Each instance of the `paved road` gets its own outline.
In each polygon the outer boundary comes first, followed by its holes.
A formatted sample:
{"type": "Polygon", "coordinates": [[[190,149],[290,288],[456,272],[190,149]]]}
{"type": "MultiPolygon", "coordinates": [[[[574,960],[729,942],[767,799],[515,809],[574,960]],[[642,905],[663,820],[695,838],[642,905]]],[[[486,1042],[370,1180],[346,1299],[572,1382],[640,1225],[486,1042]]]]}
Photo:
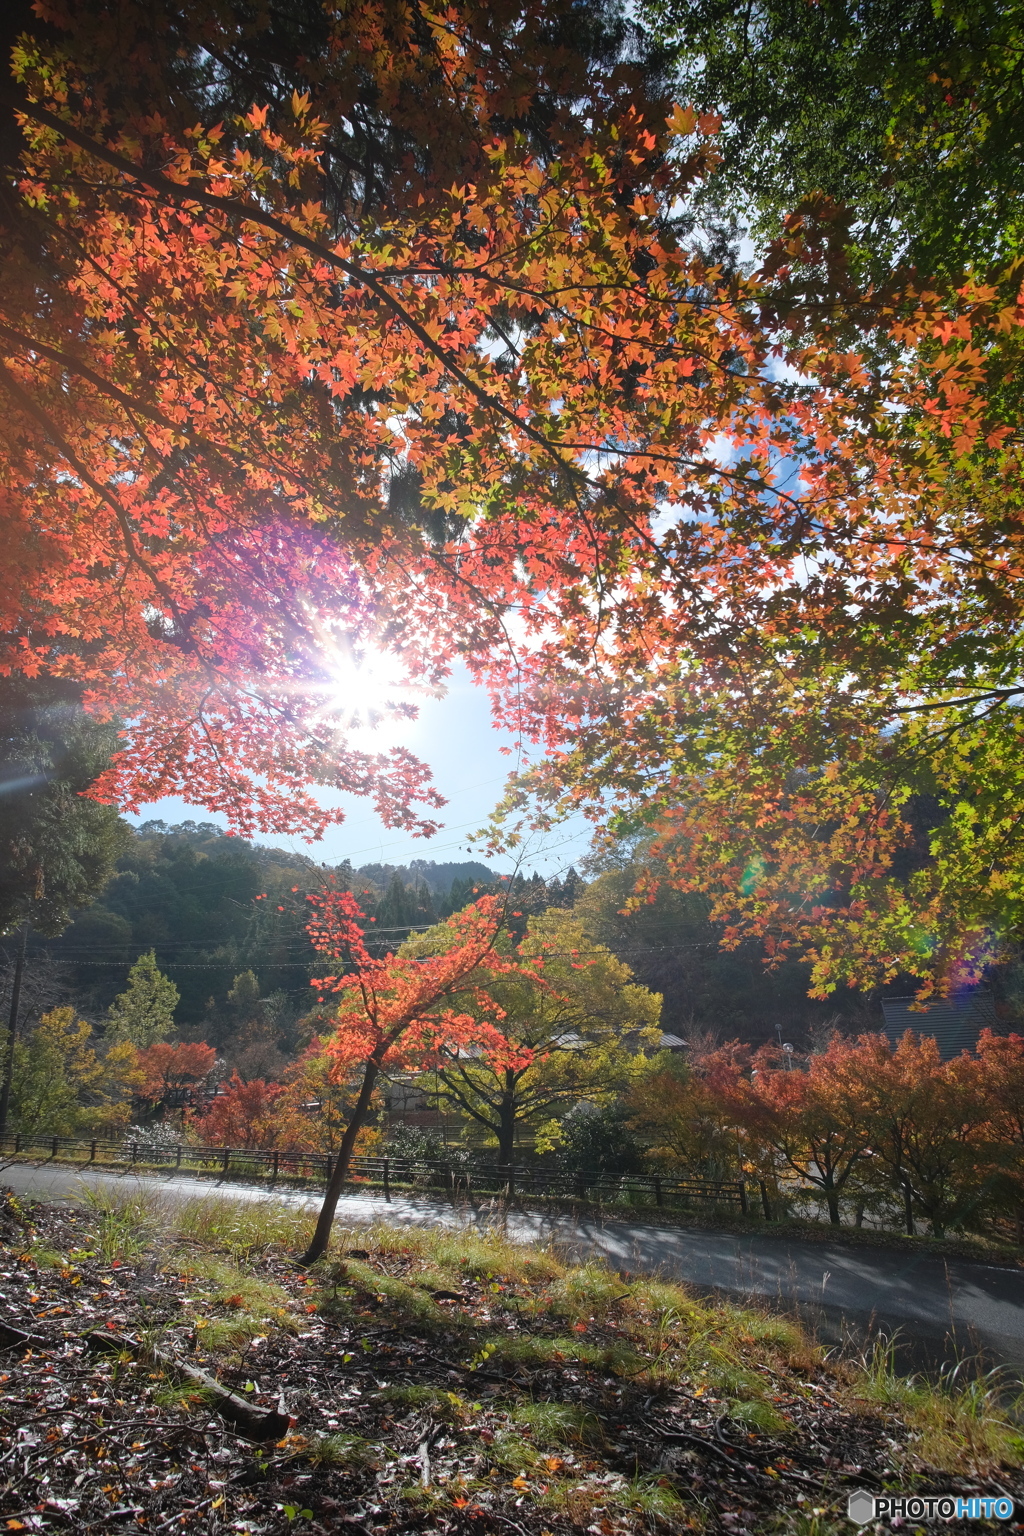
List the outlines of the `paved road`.
{"type": "MultiPolygon", "coordinates": [[[[489,1206],[452,1205],[432,1200],[397,1197],[388,1205],[381,1196],[357,1194],[341,1199],[338,1220],[357,1225],[378,1219],[394,1224],[498,1226],[518,1240],[553,1243],[577,1256],[600,1255],[620,1269],[665,1275],[702,1288],[765,1301],[799,1312],[825,1339],[860,1338],[875,1330],[900,1331],[911,1360],[932,1362],[981,1352],[992,1360],[1024,1369],[1024,1271],[887,1250],[795,1241],[758,1234],[742,1236],[696,1228],[661,1228],[621,1220],[528,1211],[500,1212],[489,1206]]],[[[93,1170],[85,1174],[56,1165],[13,1164],[0,1169],[0,1182],[42,1199],[79,1199],[84,1185],[113,1190],[154,1188],[173,1201],[215,1196],[317,1207],[318,1195],[171,1176],[142,1176],[93,1170]]]]}

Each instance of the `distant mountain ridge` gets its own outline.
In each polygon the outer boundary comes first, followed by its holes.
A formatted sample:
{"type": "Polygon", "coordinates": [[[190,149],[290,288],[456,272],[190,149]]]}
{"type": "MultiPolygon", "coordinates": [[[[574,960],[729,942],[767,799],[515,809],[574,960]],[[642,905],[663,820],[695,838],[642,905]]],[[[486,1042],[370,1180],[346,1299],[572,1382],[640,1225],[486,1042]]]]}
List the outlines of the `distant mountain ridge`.
{"type": "Polygon", "coordinates": [[[415,858],[409,865],[368,864],[353,870],[353,874],[381,888],[387,887],[396,874],[405,886],[426,885],[432,894],[448,895],[454,882],[476,882],[492,885],[501,877],[479,861],[439,862],[415,858]]]}
{"type": "MultiPolygon", "coordinates": [[[[339,873],[350,870],[352,878],[361,879],[383,892],[396,874],[405,886],[425,885],[433,895],[448,895],[454,882],[494,884],[502,877],[479,861],[445,861],[414,859],[407,865],[384,863],[369,863],[355,868],[347,858],[334,867],[339,873]]],[[[312,856],[275,848],[265,844],[253,844],[242,838],[232,838],[213,823],[188,820],[176,825],[153,819],[133,828],[139,838],[168,837],[179,838],[195,847],[203,847],[220,839],[251,851],[259,860],[328,868],[312,856]]]]}

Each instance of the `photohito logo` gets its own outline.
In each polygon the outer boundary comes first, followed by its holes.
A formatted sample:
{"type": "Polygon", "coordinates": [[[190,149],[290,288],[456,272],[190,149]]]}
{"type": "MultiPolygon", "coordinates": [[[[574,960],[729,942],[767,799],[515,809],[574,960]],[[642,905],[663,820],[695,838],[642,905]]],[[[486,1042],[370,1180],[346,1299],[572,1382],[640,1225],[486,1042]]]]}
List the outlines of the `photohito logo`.
{"type": "Polygon", "coordinates": [[[1007,1497],[966,1497],[950,1494],[922,1495],[897,1495],[875,1496],[862,1488],[850,1494],[848,1501],[848,1517],[861,1526],[873,1520],[898,1518],[903,1519],[988,1519],[1009,1520],[1014,1512],[1014,1499],[1007,1497]]]}

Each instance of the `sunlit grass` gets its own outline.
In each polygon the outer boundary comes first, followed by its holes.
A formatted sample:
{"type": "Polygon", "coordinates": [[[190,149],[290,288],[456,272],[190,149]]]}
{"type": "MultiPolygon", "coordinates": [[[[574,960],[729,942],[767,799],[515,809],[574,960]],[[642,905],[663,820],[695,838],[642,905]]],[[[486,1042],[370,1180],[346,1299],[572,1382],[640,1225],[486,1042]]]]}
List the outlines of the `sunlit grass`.
{"type": "Polygon", "coordinates": [[[457,1426],[467,1422],[473,1416],[473,1406],[457,1393],[427,1385],[407,1385],[386,1388],[377,1395],[377,1400],[397,1412],[407,1412],[414,1411],[446,1425],[457,1426]]]}
{"type": "Polygon", "coordinates": [[[128,1187],[116,1190],[83,1185],[82,1202],[94,1213],[96,1220],[95,1249],[106,1263],[126,1263],[144,1254],[170,1219],[174,1207],[157,1192],[141,1187],[128,1187]]]}
{"type": "Polygon", "coordinates": [[[528,1402],[519,1405],[511,1412],[510,1421],[516,1430],[531,1435],[533,1444],[539,1447],[558,1447],[573,1444],[598,1444],[605,1438],[600,1420],[593,1411],[581,1406],[554,1402],[528,1402]]]}
{"type": "Polygon", "coordinates": [[[852,1377],[854,1398],[883,1411],[895,1413],[915,1432],[910,1448],[910,1457],[944,1472],[982,1475],[1002,1466],[1024,1466],[1024,1391],[1001,1370],[987,1371],[972,1369],[972,1362],[963,1362],[945,1373],[937,1383],[917,1374],[904,1375],[895,1368],[895,1339],[878,1340],[852,1377]]]}
{"type": "Polygon", "coordinates": [[[170,1223],[177,1238],[230,1254],[233,1259],[251,1259],[276,1247],[292,1252],[302,1252],[311,1237],[315,1216],[310,1210],[269,1201],[242,1201],[223,1196],[214,1198],[196,1197],[174,1205],[170,1223]]]}

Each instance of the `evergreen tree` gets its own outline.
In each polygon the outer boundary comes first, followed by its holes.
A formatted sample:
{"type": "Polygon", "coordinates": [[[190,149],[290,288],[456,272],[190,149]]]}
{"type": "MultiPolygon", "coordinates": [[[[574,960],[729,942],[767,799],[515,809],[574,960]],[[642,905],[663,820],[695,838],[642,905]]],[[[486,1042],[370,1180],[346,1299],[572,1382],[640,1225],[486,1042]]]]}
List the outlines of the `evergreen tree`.
{"type": "Polygon", "coordinates": [[[92,801],[83,794],[109,764],[111,753],[118,746],[116,728],[84,715],[74,686],[56,680],[0,678],[0,933],[10,931],[27,917],[41,934],[56,935],[67,925],[73,908],[87,905],[103,888],[131,838],[130,830],[112,807],[92,801]]]}
{"type": "Polygon", "coordinates": [[[127,1041],[141,1050],[168,1036],[174,1025],[174,1011],[179,999],[178,989],[158,968],[153,950],[139,957],[129,972],[127,989],[113,1001],[108,1013],[107,1040],[127,1041]]]}

